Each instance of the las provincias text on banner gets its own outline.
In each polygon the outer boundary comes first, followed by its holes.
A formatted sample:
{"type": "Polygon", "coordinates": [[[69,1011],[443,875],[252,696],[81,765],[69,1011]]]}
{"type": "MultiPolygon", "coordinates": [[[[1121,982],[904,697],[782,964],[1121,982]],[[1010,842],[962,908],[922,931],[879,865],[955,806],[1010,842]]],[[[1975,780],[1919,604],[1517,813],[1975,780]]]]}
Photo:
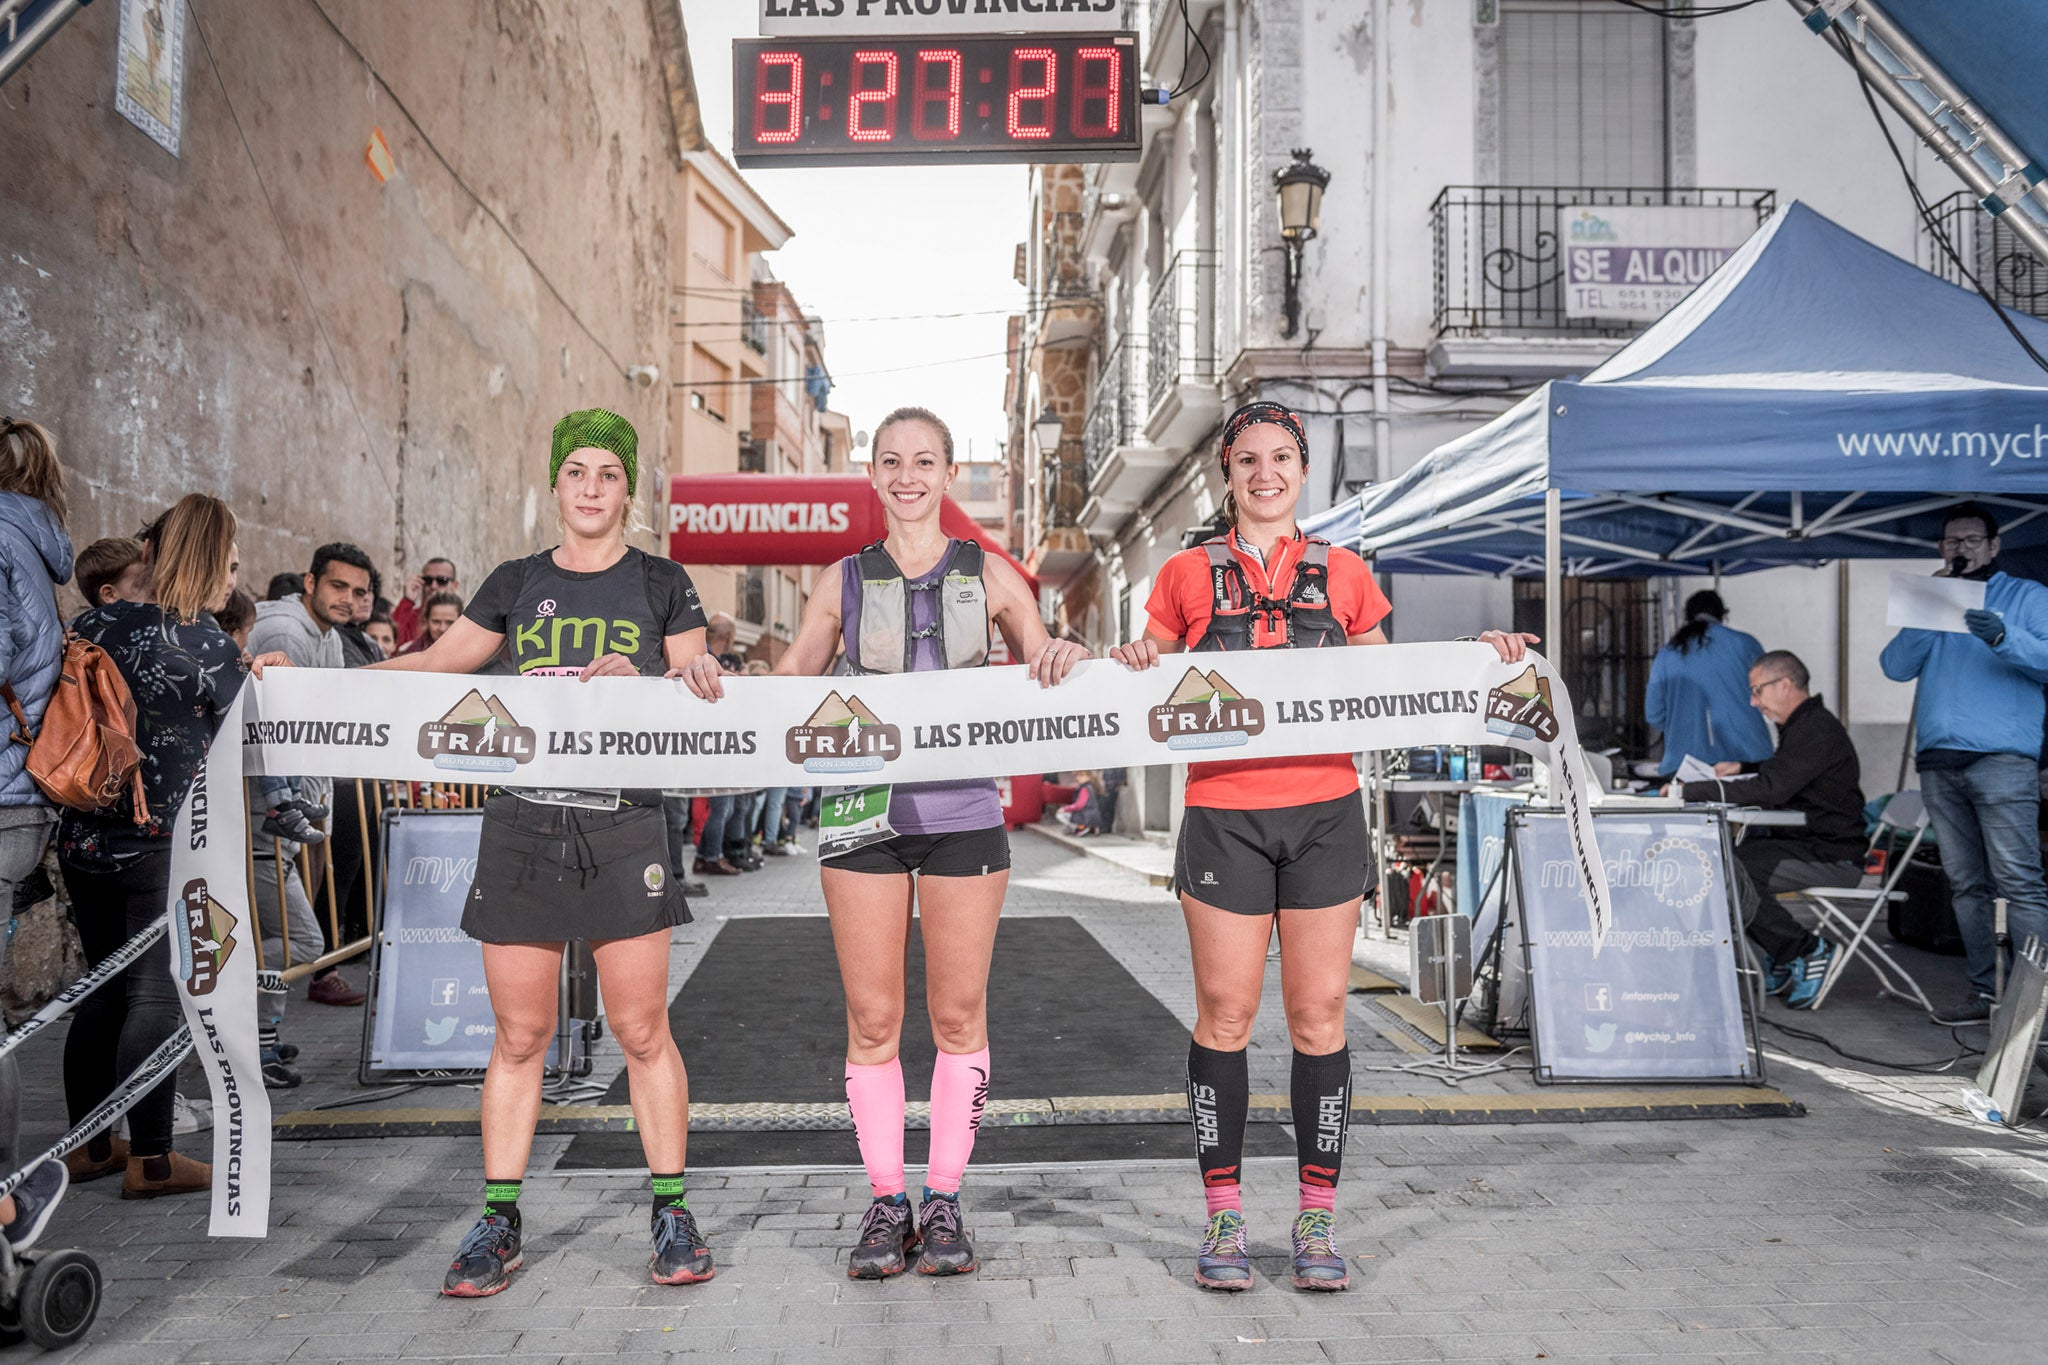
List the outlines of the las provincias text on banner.
{"type": "Polygon", "coordinates": [[[909,782],[1154,764],[1394,749],[1435,744],[1516,746],[1546,763],[1570,832],[1595,945],[1605,938],[1611,913],[1605,871],[1595,849],[1587,782],[1566,689],[1542,657],[1507,665],[1485,644],[1449,643],[1306,651],[1176,654],[1142,674],[1103,659],[1082,663],[1060,687],[1040,688],[1021,667],[863,677],[730,677],[723,701],[699,701],[679,682],[641,677],[593,681],[279,668],[245,685],[177,822],[171,884],[172,972],[216,1101],[212,1234],[262,1236],[267,1228],[270,1113],[257,1064],[255,955],[246,876],[243,775],[299,775],[564,788],[758,787],[909,782]]]}

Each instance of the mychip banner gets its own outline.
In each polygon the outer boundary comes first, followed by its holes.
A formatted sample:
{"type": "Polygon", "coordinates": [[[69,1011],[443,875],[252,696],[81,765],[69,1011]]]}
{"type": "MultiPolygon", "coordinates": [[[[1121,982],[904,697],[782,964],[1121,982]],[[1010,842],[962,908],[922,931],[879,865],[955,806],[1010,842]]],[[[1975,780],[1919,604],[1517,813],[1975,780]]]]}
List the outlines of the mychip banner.
{"type": "MultiPolygon", "coordinates": [[[[262,1235],[268,1214],[268,1108],[256,1063],[255,977],[243,860],[243,775],[303,775],[557,788],[678,788],[869,784],[1003,776],[1064,770],[1452,745],[1504,744],[1526,750],[1550,765],[1588,918],[1587,942],[1597,949],[1611,923],[1605,875],[1593,844],[1588,788],[1568,696],[1548,663],[1536,655],[1509,666],[1485,643],[1449,643],[1321,650],[1168,655],[1156,669],[1136,673],[1105,659],[1082,663],[1059,687],[1040,688],[1020,666],[880,677],[728,677],[723,701],[702,702],[673,680],[478,677],[383,671],[272,670],[244,686],[182,814],[172,862],[181,996],[215,1089],[217,1173],[211,1229],[215,1235],[262,1235]]],[[[603,623],[555,621],[553,629],[603,629],[603,623]]]]}
{"type": "Polygon", "coordinates": [[[1524,942],[1537,1079],[1547,1081],[1760,1080],[1761,1070],[1739,984],[1735,922],[1722,817],[1712,810],[1602,810],[1595,819],[1609,893],[1616,898],[1619,922],[1601,950],[1572,912],[1581,873],[1575,841],[1559,814],[1535,810],[1511,811],[1507,823],[1524,942]]]}

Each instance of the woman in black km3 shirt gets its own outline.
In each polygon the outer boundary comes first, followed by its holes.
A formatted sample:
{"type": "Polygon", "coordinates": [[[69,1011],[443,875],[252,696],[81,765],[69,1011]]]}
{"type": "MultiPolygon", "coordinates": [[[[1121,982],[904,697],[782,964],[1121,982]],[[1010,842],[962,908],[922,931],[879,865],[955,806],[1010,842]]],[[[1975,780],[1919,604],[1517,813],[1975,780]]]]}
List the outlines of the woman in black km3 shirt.
{"type": "MultiPolygon", "coordinates": [[[[714,1264],[683,1196],[688,1109],[687,1075],[667,1022],[670,928],[691,918],[680,889],[668,875],[667,833],[658,791],[581,791],[527,788],[498,790],[486,802],[477,870],[463,917],[463,930],[481,941],[496,1032],[482,1096],[485,1197],[482,1215],[461,1244],[444,1282],[443,1294],[477,1298],[502,1291],[521,1262],[518,1195],[540,1106],[546,1049],[556,1027],[558,976],[565,940],[590,941],[611,1031],[625,1053],[631,1103],[654,1185],[652,1278],[662,1284],[710,1279],[714,1264]]],[[[490,660],[508,639],[520,673],[579,678],[665,674],[703,653],[706,621],[690,579],[680,566],[627,546],[624,535],[636,526],[637,441],[633,427],[614,413],[596,409],[566,415],[555,429],[549,470],[564,539],[553,549],[499,565],[475,595],[463,616],[429,649],[375,666],[466,675],[490,660]]]]}

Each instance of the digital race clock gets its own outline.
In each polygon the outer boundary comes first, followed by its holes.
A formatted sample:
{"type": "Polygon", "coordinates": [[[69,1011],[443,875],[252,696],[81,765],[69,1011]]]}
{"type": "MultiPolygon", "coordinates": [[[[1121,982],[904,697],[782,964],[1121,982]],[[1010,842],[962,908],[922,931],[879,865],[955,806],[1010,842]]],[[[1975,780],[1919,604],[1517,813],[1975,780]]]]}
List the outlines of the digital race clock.
{"type": "Polygon", "coordinates": [[[1113,161],[1135,159],[1140,151],[1136,38],[1128,33],[964,39],[832,38],[736,40],[735,45],[734,161],[742,167],[908,164],[930,161],[999,162],[1113,161]]]}

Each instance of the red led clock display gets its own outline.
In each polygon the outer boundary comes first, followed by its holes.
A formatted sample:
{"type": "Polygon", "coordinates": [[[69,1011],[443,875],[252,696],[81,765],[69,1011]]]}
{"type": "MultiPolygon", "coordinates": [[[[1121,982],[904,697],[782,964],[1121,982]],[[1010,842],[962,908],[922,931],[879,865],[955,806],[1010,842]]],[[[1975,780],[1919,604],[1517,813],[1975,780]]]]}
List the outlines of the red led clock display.
{"type": "Polygon", "coordinates": [[[1106,161],[1134,159],[1140,151],[1136,36],[1125,33],[950,40],[828,38],[735,41],[735,161],[742,167],[889,163],[1106,161]]]}

